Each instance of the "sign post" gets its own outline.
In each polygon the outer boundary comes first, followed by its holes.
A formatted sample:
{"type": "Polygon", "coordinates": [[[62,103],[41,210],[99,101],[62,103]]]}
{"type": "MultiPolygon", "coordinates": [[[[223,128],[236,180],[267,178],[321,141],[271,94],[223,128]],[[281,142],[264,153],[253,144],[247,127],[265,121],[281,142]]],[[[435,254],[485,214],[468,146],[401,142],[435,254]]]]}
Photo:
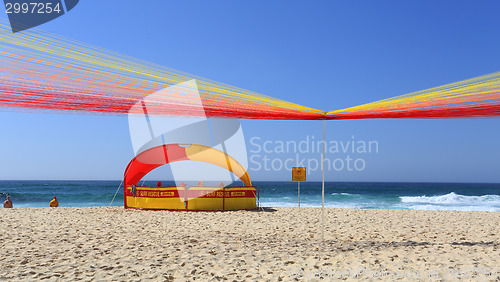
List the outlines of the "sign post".
{"type": "Polygon", "coordinates": [[[306,181],[306,167],[293,167],[292,170],[292,181],[297,181],[298,183],[298,207],[300,207],[300,182],[302,181],[306,181]]]}

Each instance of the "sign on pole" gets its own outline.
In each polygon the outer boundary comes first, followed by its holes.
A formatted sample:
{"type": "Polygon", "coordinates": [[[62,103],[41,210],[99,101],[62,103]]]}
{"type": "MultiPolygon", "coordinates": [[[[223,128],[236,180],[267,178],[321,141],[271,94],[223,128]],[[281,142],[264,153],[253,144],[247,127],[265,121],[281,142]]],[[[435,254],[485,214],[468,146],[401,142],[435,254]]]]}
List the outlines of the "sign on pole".
{"type": "Polygon", "coordinates": [[[298,181],[298,207],[300,207],[300,182],[302,181],[306,181],[306,167],[293,167],[292,170],[292,181],[298,181]]]}
{"type": "Polygon", "coordinates": [[[306,167],[293,167],[292,170],[292,181],[306,181],[306,167]]]}

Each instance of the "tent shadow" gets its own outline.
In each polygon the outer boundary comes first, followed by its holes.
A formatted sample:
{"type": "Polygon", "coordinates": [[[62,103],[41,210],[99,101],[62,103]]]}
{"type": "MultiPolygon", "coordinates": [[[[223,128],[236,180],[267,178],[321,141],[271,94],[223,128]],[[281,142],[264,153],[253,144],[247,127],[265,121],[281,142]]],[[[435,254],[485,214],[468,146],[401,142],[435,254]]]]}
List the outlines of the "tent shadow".
{"type": "Polygon", "coordinates": [[[269,207],[259,207],[259,208],[251,210],[249,210],[247,211],[254,212],[277,212],[277,209],[276,209],[269,207]]]}

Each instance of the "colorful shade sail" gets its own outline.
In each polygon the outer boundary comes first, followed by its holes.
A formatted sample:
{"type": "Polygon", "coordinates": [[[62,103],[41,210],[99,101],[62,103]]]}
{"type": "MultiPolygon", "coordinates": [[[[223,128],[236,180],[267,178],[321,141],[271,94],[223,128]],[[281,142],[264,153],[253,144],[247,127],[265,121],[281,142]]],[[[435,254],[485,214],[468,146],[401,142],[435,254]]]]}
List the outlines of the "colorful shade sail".
{"type": "MultiPolygon", "coordinates": [[[[146,96],[172,86],[195,78],[202,99],[204,116],[211,117],[288,119],[315,119],[322,116],[324,112],[260,94],[185,73],[147,62],[83,44],[35,29],[13,34],[5,22],[0,21],[0,108],[27,110],[49,110],[66,111],[96,114],[127,114],[131,107],[146,96]]],[[[148,108],[148,115],[163,115],[186,116],[199,115],[199,101],[180,92],[175,100],[171,96],[166,99],[157,98],[148,108]]]]}
{"type": "Polygon", "coordinates": [[[355,119],[378,118],[442,118],[465,117],[475,117],[500,116],[500,72],[491,74],[413,93],[379,101],[345,109],[327,112],[326,115],[329,119],[355,119]]]}
{"type": "Polygon", "coordinates": [[[70,113],[121,115],[129,113],[133,105],[142,100],[147,96],[166,88],[192,79],[196,80],[202,101],[202,105],[181,91],[176,95],[156,98],[148,108],[148,115],[177,116],[199,116],[232,118],[299,120],[383,118],[429,118],[495,116],[500,116],[500,72],[423,91],[335,111],[322,111],[260,94],[175,70],[92,46],[45,32],[37,28],[13,34],[6,20],[0,20],[0,109],[23,111],[60,111],[70,113]]]}

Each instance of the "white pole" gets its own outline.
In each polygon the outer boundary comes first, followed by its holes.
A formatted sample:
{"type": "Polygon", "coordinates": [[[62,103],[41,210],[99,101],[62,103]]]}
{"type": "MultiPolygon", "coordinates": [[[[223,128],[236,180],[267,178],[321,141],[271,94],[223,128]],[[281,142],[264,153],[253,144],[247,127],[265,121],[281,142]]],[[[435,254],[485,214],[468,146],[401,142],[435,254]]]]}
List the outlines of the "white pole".
{"type": "Polygon", "coordinates": [[[300,181],[298,181],[298,206],[300,209],[300,181]]]}
{"type": "Polygon", "coordinates": [[[324,240],[324,202],[325,196],[324,192],[325,188],[325,142],[326,120],[323,120],[323,143],[322,162],[322,221],[321,238],[323,242],[324,240]]]}

